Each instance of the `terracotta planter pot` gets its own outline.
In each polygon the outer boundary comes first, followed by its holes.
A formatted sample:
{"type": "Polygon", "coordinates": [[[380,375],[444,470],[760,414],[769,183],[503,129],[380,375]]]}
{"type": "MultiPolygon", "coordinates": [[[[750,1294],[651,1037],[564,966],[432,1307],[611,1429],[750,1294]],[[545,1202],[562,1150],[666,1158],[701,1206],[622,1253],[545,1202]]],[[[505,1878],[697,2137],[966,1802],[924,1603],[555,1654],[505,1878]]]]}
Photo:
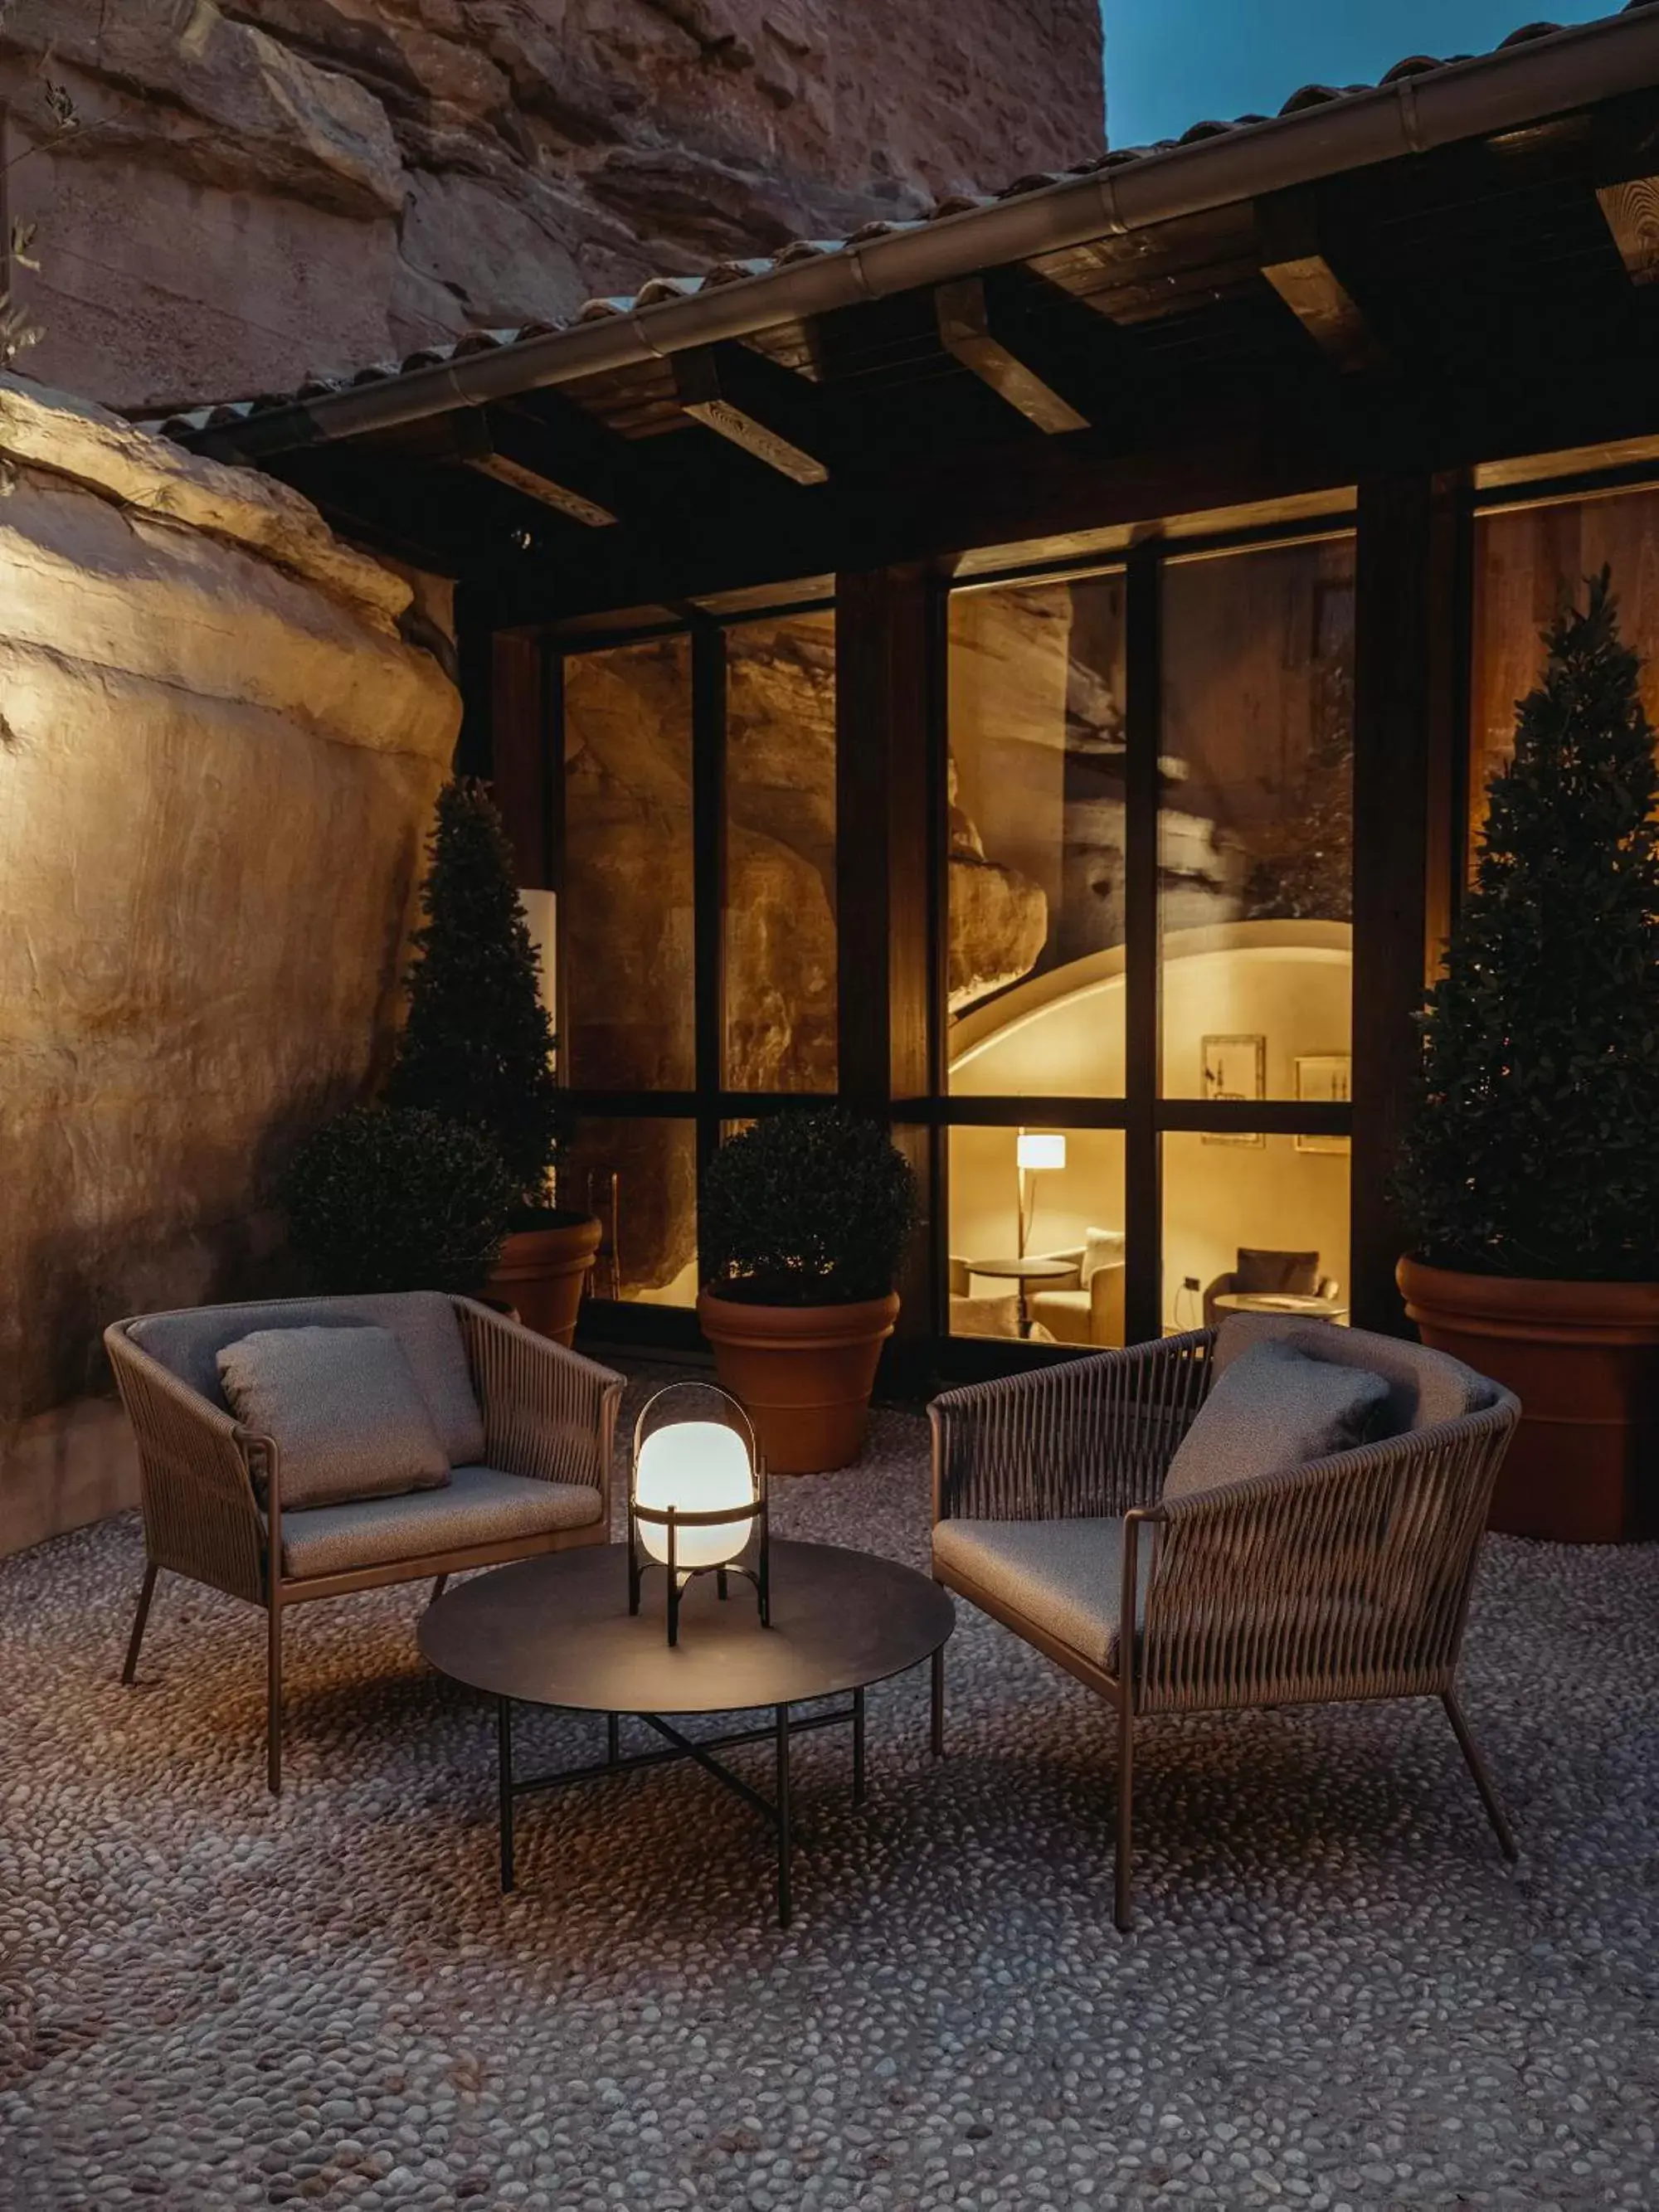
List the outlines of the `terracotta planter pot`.
{"type": "Polygon", "coordinates": [[[1436,1267],[1408,1257],[1400,1261],[1396,1278],[1425,1344],[1454,1355],[1512,1390],[1522,1404],[1523,1418],[1498,1476],[1490,1525],[1506,1532],[1586,1545],[1631,1541],[1659,1531],[1659,1283],[1577,1283],[1481,1276],[1436,1267]]]}
{"type": "Polygon", "coordinates": [[[892,1332],[900,1305],[897,1295],[853,1304],[807,1308],[746,1304],[702,1292],[697,1308],[699,1323],[713,1349],[720,1384],[742,1403],[753,1422],[772,1473],[810,1474],[842,1468],[857,1457],[866,1431],[869,1402],[883,1345],[892,1332]]]}
{"type": "Polygon", "coordinates": [[[567,1346],[572,1344],[580,1300],[602,1235],[598,1218],[574,1212],[551,1218],[545,1225],[509,1235],[487,1286],[489,1294],[514,1307],[525,1326],[567,1346]]]}

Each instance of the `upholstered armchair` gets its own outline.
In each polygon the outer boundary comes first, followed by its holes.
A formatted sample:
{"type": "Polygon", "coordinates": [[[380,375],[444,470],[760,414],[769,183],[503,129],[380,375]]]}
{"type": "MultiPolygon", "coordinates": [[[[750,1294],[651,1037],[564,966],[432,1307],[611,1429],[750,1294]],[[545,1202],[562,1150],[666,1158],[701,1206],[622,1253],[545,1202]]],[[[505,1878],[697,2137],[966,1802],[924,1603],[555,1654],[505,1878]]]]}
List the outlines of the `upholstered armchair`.
{"type": "Polygon", "coordinates": [[[158,1573],[162,1567],[261,1608],[267,1618],[267,1781],[273,1794],[281,1790],[283,1616],[292,1605],[415,1579],[433,1579],[435,1596],[449,1574],[609,1539],[611,1455],[623,1378],[476,1303],[434,1291],[198,1308],[118,1321],[104,1340],[138,1445],[146,1566],[121,1680],[132,1684],[158,1573]],[[278,1443],[240,1425],[225,1402],[216,1365],[219,1350],[257,1331],[309,1327],[386,1328],[399,1340],[452,1463],[443,1486],[284,1511],[278,1443]]]}
{"type": "Polygon", "coordinates": [[[1028,1295],[1028,1310],[1034,1330],[1042,1329],[1056,1342],[1099,1349],[1122,1346],[1125,1336],[1127,1276],[1121,1235],[1100,1242],[1107,1247],[1103,1254],[1085,1246],[1039,1256],[1074,1262],[1076,1273],[1073,1279],[1034,1284],[1028,1295]]]}
{"type": "Polygon", "coordinates": [[[1265,1298],[1290,1297],[1319,1301],[1331,1310],[1331,1317],[1335,1317],[1340,1295],[1339,1281],[1321,1273],[1321,1254],[1239,1247],[1235,1267],[1212,1279],[1202,1292],[1202,1319],[1205,1328],[1217,1328],[1225,1317],[1215,1302],[1223,1295],[1265,1298]]]}
{"type": "Polygon", "coordinates": [[[1468,1600],[1494,1478],[1520,1414],[1514,1397],[1455,1362],[1413,1345],[1321,1322],[1249,1316],[1230,1320],[1221,1338],[1206,1330],[947,1393],[933,1403],[933,1576],[1051,1658],[1115,1709],[1117,1741],[1115,1919],[1127,1930],[1132,1911],[1133,1746],[1137,1723],[1162,1714],[1415,1696],[1441,1699],[1504,1855],[1515,1856],[1514,1839],[1456,1698],[1456,1674],[1468,1600]],[[1310,1462],[1181,1496],[1163,1494],[1170,1466],[1225,1361],[1268,1335],[1302,1344],[1313,1331],[1318,1356],[1382,1376],[1388,1388],[1382,1438],[1310,1462]]]}

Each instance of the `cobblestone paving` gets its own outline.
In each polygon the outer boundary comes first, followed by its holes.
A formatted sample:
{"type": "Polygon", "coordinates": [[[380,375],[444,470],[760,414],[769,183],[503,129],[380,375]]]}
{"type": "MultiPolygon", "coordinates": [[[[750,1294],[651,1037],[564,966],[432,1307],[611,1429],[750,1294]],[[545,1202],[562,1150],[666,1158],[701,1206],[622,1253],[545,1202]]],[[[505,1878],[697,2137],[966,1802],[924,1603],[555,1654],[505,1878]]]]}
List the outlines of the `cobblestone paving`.
{"type": "MultiPolygon", "coordinates": [[[[964,1607],[951,1657],[951,1759],[927,1759],[926,1672],[871,1693],[872,1801],[854,1815],[839,1731],[803,1738],[797,1761],[797,1923],[785,1936],[770,1919],[769,1843],[745,1808],[687,1766],[628,1778],[525,1808],[517,1896],[495,1890],[489,1711],[419,1662],[415,1589],[307,1608],[291,1623],[287,1789],[275,1805],[262,1789],[262,1626],[255,1613],[164,1577],[136,1690],[115,1681],[142,1556],[131,1516],[0,1564],[0,2205],[10,2208],[457,2207],[551,2212],[672,2208],[1279,2207],[1401,2212],[1455,2206],[1659,2207],[1659,1548],[1599,1554],[1493,1540],[1486,1554],[1465,1666],[1466,1701],[1518,1821],[1522,1863],[1501,1862],[1438,1708],[1429,1704],[1150,1723],[1139,1767],[1139,1924],[1124,1941],[1109,1917],[1110,1760],[1104,1715],[1045,1662],[964,1607]]],[[[783,1530],[924,1558],[926,1425],[884,1412],[861,1468],[786,1490],[783,1530]]],[[[594,1724],[544,1717],[524,1729],[550,1756],[594,1756],[594,1724]]]]}

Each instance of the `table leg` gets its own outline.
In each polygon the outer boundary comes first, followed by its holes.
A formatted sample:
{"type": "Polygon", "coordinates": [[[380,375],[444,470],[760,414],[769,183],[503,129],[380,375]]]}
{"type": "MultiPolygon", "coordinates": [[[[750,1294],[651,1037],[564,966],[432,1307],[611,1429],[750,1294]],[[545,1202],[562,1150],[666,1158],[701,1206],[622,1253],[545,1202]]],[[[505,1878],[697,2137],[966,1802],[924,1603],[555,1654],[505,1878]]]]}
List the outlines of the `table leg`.
{"type": "Polygon", "coordinates": [[[866,1692],[862,1686],[854,1689],[853,1698],[853,1802],[855,1810],[866,1802],[866,1692]]]}
{"type": "Polygon", "coordinates": [[[497,1699],[498,1790],[501,1887],[504,1894],[514,1889],[512,1731],[510,1701],[505,1696],[497,1699]]]}
{"type": "Polygon", "coordinates": [[[620,1735],[619,1716],[614,1713],[607,1715],[607,1763],[613,1767],[618,1765],[620,1757],[620,1735]]]}
{"type": "Polygon", "coordinates": [[[791,1826],[788,1706],[781,1704],[775,1708],[775,1740],[776,1769],[775,1810],[777,1834],[777,1903],[779,1926],[787,1929],[792,1919],[791,1868],[792,1834],[791,1826]]]}
{"type": "Polygon", "coordinates": [[[931,1754],[937,1759],[945,1756],[945,1665],[944,1649],[942,1645],[931,1655],[931,1754]]]}

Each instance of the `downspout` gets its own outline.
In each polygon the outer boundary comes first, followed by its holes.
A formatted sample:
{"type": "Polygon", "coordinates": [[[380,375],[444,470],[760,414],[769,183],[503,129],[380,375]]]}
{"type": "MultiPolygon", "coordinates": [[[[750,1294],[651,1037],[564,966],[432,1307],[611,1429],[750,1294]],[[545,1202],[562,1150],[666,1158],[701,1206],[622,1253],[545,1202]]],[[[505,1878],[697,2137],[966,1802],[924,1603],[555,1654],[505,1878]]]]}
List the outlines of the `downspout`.
{"type": "Polygon", "coordinates": [[[1334,100],[1328,105],[1158,153],[981,208],[921,223],[763,275],[592,321],[197,432],[184,441],[198,453],[240,462],[389,428],[661,358],[1106,236],[1117,236],[1582,108],[1659,81],[1659,5],[1638,0],[1626,13],[1334,100]]]}

